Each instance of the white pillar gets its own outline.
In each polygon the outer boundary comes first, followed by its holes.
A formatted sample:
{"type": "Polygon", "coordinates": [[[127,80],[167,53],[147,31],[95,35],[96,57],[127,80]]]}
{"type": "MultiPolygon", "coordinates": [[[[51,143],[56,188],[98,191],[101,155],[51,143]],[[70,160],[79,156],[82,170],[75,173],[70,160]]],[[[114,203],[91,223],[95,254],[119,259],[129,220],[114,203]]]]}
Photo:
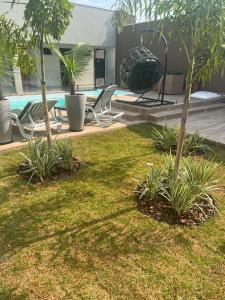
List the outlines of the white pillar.
{"type": "Polygon", "coordinates": [[[18,94],[23,94],[23,88],[22,79],[21,72],[20,68],[17,67],[15,63],[13,67],[13,72],[15,87],[17,95],[18,94]]]}

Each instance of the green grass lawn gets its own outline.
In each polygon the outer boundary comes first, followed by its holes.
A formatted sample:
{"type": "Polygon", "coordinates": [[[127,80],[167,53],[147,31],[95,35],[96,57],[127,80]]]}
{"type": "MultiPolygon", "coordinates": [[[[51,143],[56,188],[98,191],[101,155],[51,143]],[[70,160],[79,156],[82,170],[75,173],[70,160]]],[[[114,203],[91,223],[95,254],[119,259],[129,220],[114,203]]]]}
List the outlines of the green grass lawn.
{"type": "MultiPolygon", "coordinates": [[[[224,191],[220,192],[218,204],[221,214],[200,227],[188,228],[159,223],[142,214],[136,210],[133,192],[136,185],[132,178],[144,179],[148,167],[146,163],[161,164],[163,155],[155,150],[151,140],[152,126],[144,124],[101,134],[91,135],[74,139],[74,153],[85,163],[80,170],[71,177],[40,185],[29,185],[16,174],[16,168],[21,159],[20,151],[13,152],[1,155],[0,174],[0,299],[139,299],[221,299],[225,297],[225,223],[224,216],[225,210],[224,191]]],[[[225,160],[225,150],[214,149],[215,159],[225,160]]],[[[225,173],[225,167],[217,171],[221,177],[225,173]]]]}

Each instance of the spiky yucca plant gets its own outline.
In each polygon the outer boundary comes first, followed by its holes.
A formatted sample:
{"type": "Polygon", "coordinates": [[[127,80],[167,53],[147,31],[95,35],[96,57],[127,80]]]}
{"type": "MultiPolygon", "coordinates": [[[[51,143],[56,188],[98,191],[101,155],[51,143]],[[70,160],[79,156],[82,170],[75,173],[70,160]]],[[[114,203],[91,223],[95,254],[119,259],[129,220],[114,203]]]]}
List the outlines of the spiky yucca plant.
{"type": "Polygon", "coordinates": [[[220,182],[216,174],[217,170],[220,165],[216,163],[210,163],[203,160],[198,161],[195,159],[184,159],[181,167],[179,171],[178,179],[174,181],[173,173],[175,161],[171,155],[165,157],[163,167],[155,165],[149,173],[146,181],[142,185],[139,181],[138,195],[140,200],[145,196],[149,201],[162,197],[169,202],[176,213],[180,217],[196,206],[205,215],[204,208],[205,202],[213,211],[218,211],[215,204],[215,193],[220,187],[220,182]]]}
{"type": "MultiPolygon", "coordinates": [[[[177,146],[178,140],[179,132],[178,128],[174,127],[168,127],[166,126],[161,129],[158,129],[154,128],[153,130],[152,139],[154,140],[155,146],[158,149],[163,151],[172,153],[176,153],[177,146]]],[[[206,144],[204,141],[204,138],[200,137],[199,132],[192,133],[186,136],[183,148],[183,155],[185,156],[197,154],[204,154],[211,149],[206,144]]]]}
{"type": "Polygon", "coordinates": [[[196,154],[201,153],[199,154],[204,154],[208,151],[210,151],[210,147],[205,143],[204,138],[200,137],[199,133],[197,132],[194,133],[186,136],[183,148],[183,155],[187,156],[188,155],[196,154]]]}
{"type": "Polygon", "coordinates": [[[30,183],[34,177],[42,182],[56,174],[57,170],[73,171],[76,167],[74,162],[73,153],[73,149],[72,142],[65,140],[55,140],[52,145],[52,147],[49,147],[47,142],[41,138],[42,139],[30,140],[28,144],[27,154],[21,153],[25,160],[21,165],[20,170],[20,174],[25,175],[29,177],[29,181],[30,183]]]}
{"type": "Polygon", "coordinates": [[[143,183],[138,182],[139,186],[139,189],[136,191],[139,196],[139,199],[142,199],[144,196],[149,198],[150,199],[154,199],[159,195],[162,190],[164,183],[165,178],[164,177],[163,170],[157,167],[153,167],[148,174],[146,182],[142,184],[143,183]]]}
{"type": "Polygon", "coordinates": [[[153,129],[153,135],[152,137],[154,141],[156,148],[167,152],[171,152],[175,150],[177,146],[178,134],[179,133],[177,128],[175,127],[168,127],[166,126],[159,130],[156,128],[153,129]]]}

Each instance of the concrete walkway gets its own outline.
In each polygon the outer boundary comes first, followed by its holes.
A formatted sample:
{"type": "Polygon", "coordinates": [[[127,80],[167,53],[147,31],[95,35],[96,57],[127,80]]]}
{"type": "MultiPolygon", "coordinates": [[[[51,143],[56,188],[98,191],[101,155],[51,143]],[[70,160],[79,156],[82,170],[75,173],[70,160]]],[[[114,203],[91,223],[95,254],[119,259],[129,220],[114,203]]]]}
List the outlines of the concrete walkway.
{"type": "MultiPolygon", "coordinates": [[[[102,128],[98,126],[94,122],[92,123],[86,124],[83,131],[79,132],[70,132],[68,128],[68,124],[64,123],[63,126],[62,130],[60,134],[55,134],[52,130],[53,136],[53,138],[57,136],[57,138],[61,139],[68,138],[77,137],[90,134],[107,132],[108,131],[121,128],[124,128],[128,126],[136,124],[141,123],[141,121],[129,121],[123,120],[120,122],[116,122],[105,128],[102,128]]],[[[0,152],[4,152],[19,148],[23,148],[27,145],[27,141],[22,138],[17,128],[13,126],[13,143],[8,144],[4,145],[0,145],[0,152]]],[[[40,137],[45,135],[45,131],[38,131],[35,133],[35,137],[40,137]]]]}

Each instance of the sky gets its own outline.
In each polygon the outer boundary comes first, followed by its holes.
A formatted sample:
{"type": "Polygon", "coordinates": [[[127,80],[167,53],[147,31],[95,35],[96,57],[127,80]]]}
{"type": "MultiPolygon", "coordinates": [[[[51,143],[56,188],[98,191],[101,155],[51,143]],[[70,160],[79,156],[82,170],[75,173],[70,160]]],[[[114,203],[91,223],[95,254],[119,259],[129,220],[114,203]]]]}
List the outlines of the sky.
{"type": "Polygon", "coordinates": [[[115,0],[72,0],[72,2],[77,3],[79,3],[87,5],[100,7],[105,8],[109,8],[110,10],[112,6],[115,2],[115,0]]]}

